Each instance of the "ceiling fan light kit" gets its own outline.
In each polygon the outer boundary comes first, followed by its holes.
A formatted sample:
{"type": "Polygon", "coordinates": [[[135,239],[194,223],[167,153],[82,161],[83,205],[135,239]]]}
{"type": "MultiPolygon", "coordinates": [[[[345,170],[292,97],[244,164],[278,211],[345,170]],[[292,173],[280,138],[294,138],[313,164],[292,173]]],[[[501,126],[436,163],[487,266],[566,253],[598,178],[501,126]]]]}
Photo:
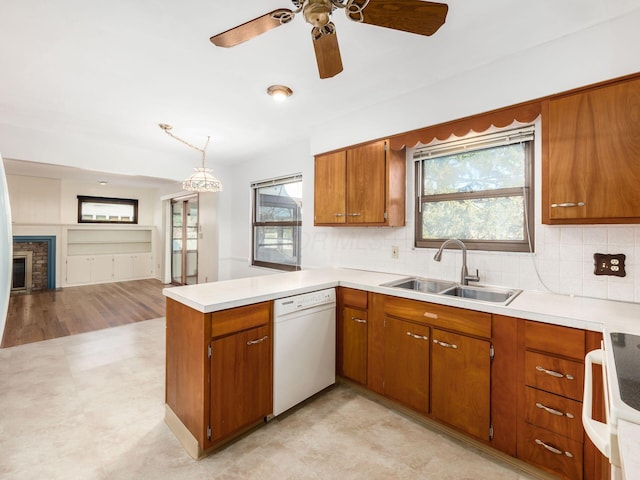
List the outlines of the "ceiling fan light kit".
{"type": "Polygon", "coordinates": [[[343,69],[335,26],[331,20],[332,11],[344,8],[347,18],[357,23],[364,23],[426,36],[434,34],[445,22],[448,9],[446,4],[417,0],[291,0],[296,10],[278,9],[211,37],[210,41],[217,46],[229,48],[249,40],[270,30],[290,22],[300,13],[313,28],[311,33],[320,79],[329,78],[339,74],[343,69]]]}
{"type": "Polygon", "coordinates": [[[267,92],[275,101],[281,102],[285,100],[294,93],[293,92],[292,89],[286,86],[282,85],[272,85],[267,88],[267,92]]]}
{"type": "Polygon", "coordinates": [[[205,167],[205,163],[206,149],[211,138],[207,136],[207,140],[203,148],[197,147],[173,134],[171,131],[173,127],[167,124],[162,123],[158,126],[168,135],[193,149],[202,153],[202,162],[201,167],[194,167],[194,173],[182,182],[183,189],[188,191],[197,192],[218,192],[222,191],[222,183],[212,173],[212,169],[205,167]]]}

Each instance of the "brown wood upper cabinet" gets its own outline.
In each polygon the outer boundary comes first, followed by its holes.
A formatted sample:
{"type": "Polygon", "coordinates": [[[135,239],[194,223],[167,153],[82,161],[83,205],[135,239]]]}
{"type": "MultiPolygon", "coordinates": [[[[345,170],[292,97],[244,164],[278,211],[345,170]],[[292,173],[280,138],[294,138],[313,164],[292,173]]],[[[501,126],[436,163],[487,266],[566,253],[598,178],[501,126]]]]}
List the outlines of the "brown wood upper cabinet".
{"type": "Polygon", "coordinates": [[[640,75],[552,97],[543,103],[543,161],[542,165],[543,195],[543,224],[633,223],[640,221],[640,195],[638,191],[640,180],[640,75]]]}
{"type": "Polygon", "coordinates": [[[322,225],[379,226],[403,226],[405,222],[405,177],[406,165],[405,150],[397,151],[390,150],[386,139],[347,149],[315,156],[315,188],[314,192],[315,206],[314,224],[318,226],[322,225]]]}

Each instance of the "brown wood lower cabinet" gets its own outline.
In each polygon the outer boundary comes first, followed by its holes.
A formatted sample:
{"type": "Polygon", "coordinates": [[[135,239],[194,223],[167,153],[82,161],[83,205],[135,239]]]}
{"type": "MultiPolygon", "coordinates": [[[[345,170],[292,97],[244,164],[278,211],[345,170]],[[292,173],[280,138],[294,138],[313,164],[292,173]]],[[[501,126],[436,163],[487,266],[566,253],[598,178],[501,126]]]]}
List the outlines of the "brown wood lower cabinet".
{"type": "Polygon", "coordinates": [[[458,308],[393,297],[384,297],[384,395],[396,400],[418,412],[427,415],[486,442],[490,441],[491,413],[491,315],[458,308]]]}
{"type": "Polygon", "coordinates": [[[437,329],[432,329],[432,379],[431,386],[432,416],[475,437],[486,441],[490,440],[491,419],[490,415],[491,359],[491,342],[437,329]]]}
{"type": "Polygon", "coordinates": [[[212,341],[211,370],[211,391],[210,416],[211,442],[215,443],[261,420],[272,411],[272,388],[270,370],[272,359],[272,344],[269,324],[267,324],[260,327],[217,338],[212,341]]]}
{"type": "Polygon", "coordinates": [[[385,318],[384,375],[384,391],[385,395],[421,413],[429,413],[429,327],[415,323],[393,318],[385,318]]]}
{"type": "Polygon", "coordinates": [[[342,346],[342,374],[346,377],[362,385],[366,385],[367,381],[367,311],[345,307],[343,311],[342,334],[343,341],[342,346]]]}
{"type": "Polygon", "coordinates": [[[167,299],[166,320],[166,420],[189,454],[197,458],[260,422],[272,412],[272,393],[273,377],[272,354],[272,302],[264,302],[211,313],[202,313],[171,299],[167,299]]]}
{"type": "Polygon", "coordinates": [[[338,302],[336,350],[336,369],[338,374],[362,385],[367,385],[368,353],[368,321],[367,302],[368,292],[360,290],[347,288],[339,288],[338,302]]]}

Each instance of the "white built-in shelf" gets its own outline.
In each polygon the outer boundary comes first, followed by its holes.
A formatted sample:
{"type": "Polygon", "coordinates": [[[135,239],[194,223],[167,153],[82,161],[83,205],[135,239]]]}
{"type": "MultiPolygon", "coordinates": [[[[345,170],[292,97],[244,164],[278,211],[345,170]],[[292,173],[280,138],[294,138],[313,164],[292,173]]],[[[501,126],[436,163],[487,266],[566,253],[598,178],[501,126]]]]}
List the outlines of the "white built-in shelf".
{"type": "Polygon", "coordinates": [[[102,255],[121,254],[144,253],[152,253],[152,246],[153,228],[116,228],[111,226],[99,228],[94,227],[82,228],[71,228],[67,229],[67,256],[86,255],[102,255]]]}

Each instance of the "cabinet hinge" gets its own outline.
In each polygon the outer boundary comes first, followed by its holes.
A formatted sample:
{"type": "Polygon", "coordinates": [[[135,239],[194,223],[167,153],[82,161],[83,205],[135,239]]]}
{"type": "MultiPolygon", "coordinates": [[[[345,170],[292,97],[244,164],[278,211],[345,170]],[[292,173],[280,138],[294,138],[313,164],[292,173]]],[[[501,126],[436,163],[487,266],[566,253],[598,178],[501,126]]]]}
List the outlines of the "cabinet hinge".
{"type": "Polygon", "coordinates": [[[386,141],[384,144],[384,150],[385,152],[388,151],[388,144],[386,141]]]}
{"type": "Polygon", "coordinates": [[[211,358],[212,356],[212,349],[211,345],[208,345],[208,358],[211,358]]]}
{"type": "Polygon", "coordinates": [[[387,212],[384,212],[384,219],[386,220],[388,219],[388,215],[387,212]]]}
{"type": "Polygon", "coordinates": [[[210,426],[207,426],[207,439],[210,440],[212,436],[212,431],[210,426]]]}
{"type": "Polygon", "coordinates": [[[492,344],[490,347],[490,359],[493,360],[495,355],[495,352],[494,347],[492,344]]]}
{"type": "Polygon", "coordinates": [[[489,440],[493,440],[494,432],[493,433],[493,428],[492,424],[490,424],[489,429],[489,440]]]}

